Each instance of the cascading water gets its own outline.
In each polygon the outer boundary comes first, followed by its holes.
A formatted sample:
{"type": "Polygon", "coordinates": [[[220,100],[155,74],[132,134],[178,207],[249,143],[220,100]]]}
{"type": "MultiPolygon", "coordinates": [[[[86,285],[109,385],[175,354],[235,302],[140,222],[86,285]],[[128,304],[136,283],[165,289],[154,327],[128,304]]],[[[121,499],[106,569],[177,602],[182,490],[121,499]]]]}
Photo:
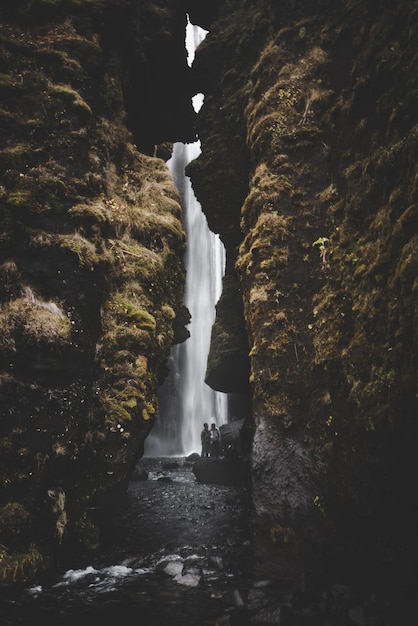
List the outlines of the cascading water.
{"type": "MultiPolygon", "coordinates": [[[[200,154],[200,141],[190,144],[175,143],[172,157],[167,163],[180,194],[187,241],[187,248],[184,260],[186,270],[185,305],[191,314],[190,339],[173,347],[167,364],[170,372],[159,391],[159,412],[157,422],[145,445],[145,456],[181,456],[200,451],[200,434],[204,422],[222,424],[228,420],[228,395],[213,390],[204,382],[212,328],[215,318],[215,306],[222,289],[222,279],[225,267],[225,251],[219,236],[210,231],[200,205],[194,195],[190,180],[185,174],[185,166],[200,154]]],[[[189,66],[193,62],[195,50],[207,32],[189,22],[186,31],[186,44],[189,66]]],[[[203,96],[199,94],[192,100],[197,112],[203,102],[203,96]]]]}

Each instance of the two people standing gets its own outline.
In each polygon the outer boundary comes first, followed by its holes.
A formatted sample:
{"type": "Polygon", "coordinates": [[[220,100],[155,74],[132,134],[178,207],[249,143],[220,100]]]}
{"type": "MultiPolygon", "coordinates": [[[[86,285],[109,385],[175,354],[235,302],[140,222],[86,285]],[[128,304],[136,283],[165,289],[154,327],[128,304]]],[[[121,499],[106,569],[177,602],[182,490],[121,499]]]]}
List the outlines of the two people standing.
{"type": "Polygon", "coordinates": [[[218,458],[220,454],[220,432],[218,427],[212,422],[210,430],[207,423],[205,423],[202,432],[201,430],[202,457],[211,457],[218,458]]]}

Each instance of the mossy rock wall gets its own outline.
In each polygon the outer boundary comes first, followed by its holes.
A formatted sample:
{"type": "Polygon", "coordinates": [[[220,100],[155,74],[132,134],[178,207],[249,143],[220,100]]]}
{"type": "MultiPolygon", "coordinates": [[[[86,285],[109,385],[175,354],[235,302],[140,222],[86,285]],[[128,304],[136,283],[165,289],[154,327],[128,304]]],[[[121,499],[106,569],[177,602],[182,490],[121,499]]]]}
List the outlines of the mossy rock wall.
{"type": "Polygon", "coordinates": [[[85,512],[93,499],[125,483],[143,448],[143,443],[155,420],[159,379],[172,344],[186,338],[189,317],[183,306],[184,267],[182,263],[185,241],[179,196],[165,162],[154,155],[170,155],[170,143],[160,150],[155,144],[195,137],[184,42],[185,10],[171,2],[95,1],[34,1],[3,2],[0,11],[0,242],[0,519],[1,581],[6,584],[25,580],[75,549],[88,550],[97,547],[98,534],[85,512]]]}
{"type": "Polygon", "coordinates": [[[220,235],[227,248],[228,266],[224,293],[218,305],[207,379],[217,389],[227,363],[237,359],[241,373],[226,385],[235,393],[250,391],[253,409],[251,467],[253,558],[255,575],[298,580],[333,569],[339,573],[406,580],[417,559],[416,525],[417,305],[417,3],[266,0],[173,2],[169,0],[3,0],[0,12],[0,329],[1,405],[0,442],[2,578],[7,583],[28,578],[75,546],[95,548],[98,533],[85,511],[92,498],[126,481],[155,418],[157,387],[172,343],[186,338],[188,315],[182,306],[184,271],[181,261],[185,243],[178,195],[165,164],[173,140],[192,141],[198,129],[203,154],[187,168],[211,229],[220,235]],[[187,69],[184,35],[187,14],[210,31],[198,52],[192,73],[187,69]],[[206,100],[196,122],[189,96],[202,90],[206,100]]]}
{"type": "MultiPolygon", "coordinates": [[[[310,570],[315,575],[330,564],[342,573],[409,578],[416,558],[416,477],[417,351],[416,251],[417,247],[417,3],[370,2],[277,2],[267,1],[225,2],[219,16],[197,54],[194,67],[196,86],[205,93],[205,103],[197,119],[203,154],[189,166],[192,183],[212,228],[221,236],[239,274],[249,346],[254,435],[252,462],[254,565],[260,575],[297,578],[310,570]]],[[[216,321],[223,334],[228,322],[216,321]]]]}

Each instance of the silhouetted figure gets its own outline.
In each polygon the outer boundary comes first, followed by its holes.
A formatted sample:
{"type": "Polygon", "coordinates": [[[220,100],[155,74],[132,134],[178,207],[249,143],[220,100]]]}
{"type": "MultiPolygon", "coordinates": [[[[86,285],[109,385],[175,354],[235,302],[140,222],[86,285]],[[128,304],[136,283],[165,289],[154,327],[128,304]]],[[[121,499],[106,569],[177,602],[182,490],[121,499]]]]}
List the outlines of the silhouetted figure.
{"type": "Polygon", "coordinates": [[[201,432],[201,439],[202,449],[201,456],[204,457],[208,457],[210,454],[211,445],[210,438],[210,433],[209,428],[207,423],[204,423],[203,428],[201,432]]]}
{"type": "Polygon", "coordinates": [[[210,430],[210,456],[215,458],[219,458],[220,448],[220,432],[218,428],[215,423],[212,423],[210,430]]]}

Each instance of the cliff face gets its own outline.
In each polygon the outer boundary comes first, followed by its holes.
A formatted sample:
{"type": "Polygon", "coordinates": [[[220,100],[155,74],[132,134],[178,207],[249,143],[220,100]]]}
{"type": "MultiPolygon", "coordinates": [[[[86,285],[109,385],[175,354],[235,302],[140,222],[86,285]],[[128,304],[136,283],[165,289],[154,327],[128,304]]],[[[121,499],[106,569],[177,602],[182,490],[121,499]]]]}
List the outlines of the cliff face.
{"type": "MultiPolygon", "coordinates": [[[[378,572],[410,576],[416,554],[414,476],[417,470],[413,448],[416,437],[417,392],[416,291],[417,249],[417,151],[416,3],[397,5],[383,1],[377,7],[367,2],[248,2],[227,2],[198,53],[195,65],[196,84],[205,94],[205,103],[197,122],[203,153],[189,168],[194,188],[213,229],[221,234],[240,281],[250,353],[254,437],[252,455],[254,566],[261,575],[296,578],[310,569],[317,574],[326,563],[340,568],[348,576],[350,564],[367,574],[378,572]]],[[[241,294],[236,291],[235,312],[239,318],[241,294]]],[[[222,351],[219,337],[212,360],[222,351]]],[[[224,333],[229,320],[217,320],[224,333]]]]}
{"type": "Polygon", "coordinates": [[[192,141],[196,133],[189,95],[202,90],[206,101],[196,121],[203,154],[187,168],[211,228],[221,235],[229,255],[223,295],[218,305],[207,375],[210,386],[252,399],[251,477],[255,575],[290,579],[335,568],[345,572],[408,576],[416,559],[416,509],[417,321],[417,3],[303,1],[256,0],[205,2],[86,0],[9,0],[0,8],[0,222],[0,374],[1,404],[0,443],[2,576],[7,583],[30,575],[66,546],[94,547],[98,536],[85,511],[91,498],[126,482],[155,418],[157,385],[172,342],[185,340],[188,315],[182,306],[184,237],[178,196],[162,157],[168,157],[172,140],[192,141]],[[189,73],[183,46],[187,10],[192,21],[210,30],[189,73]]]}
{"type": "Polygon", "coordinates": [[[67,546],[89,549],[97,544],[97,533],[85,510],[91,499],[125,482],[142,451],[143,442],[155,419],[160,371],[173,343],[187,338],[188,313],[183,308],[184,269],[182,263],[185,240],[178,194],[164,161],[150,154],[169,156],[169,147],[153,148],[158,142],[194,137],[184,40],[186,15],[171,2],[109,2],[3,2],[0,12],[0,140],[0,240],[0,378],[1,400],[0,453],[0,515],[2,579],[8,584],[49,566],[49,558],[67,546]],[[172,106],[160,101],[168,88],[172,106]]]}

